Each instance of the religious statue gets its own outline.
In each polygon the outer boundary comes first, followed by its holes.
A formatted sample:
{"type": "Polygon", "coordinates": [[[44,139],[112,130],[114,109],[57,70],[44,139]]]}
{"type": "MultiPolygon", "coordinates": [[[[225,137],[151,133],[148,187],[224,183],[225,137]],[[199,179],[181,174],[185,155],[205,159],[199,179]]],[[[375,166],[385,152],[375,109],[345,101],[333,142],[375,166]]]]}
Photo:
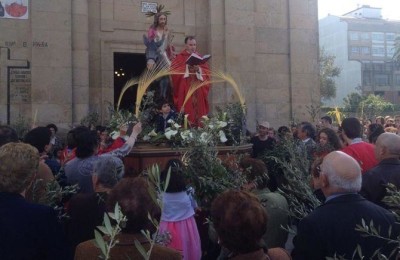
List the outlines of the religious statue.
{"type": "MultiPolygon", "coordinates": [[[[162,69],[169,68],[171,64],[171,61],[175,56],[174,48],[171,43],[173,38],[172,34],[169,30],[167,24],[167,16],[171,13],[168,11],[163,11],[164,7],[163,5],[159,5],[156,12],[150,12],[146,14],[149,17],[154,16],[154,21],[148,30],[146,35],[143,36],[146,47],[146,55],[147,69],[151,70],[158,69],[162,69]]],[[[167,99],[168,90],[170,85],[170,81],[168,75],[159,79],[159,94],[162,98],[167,99]]]]}

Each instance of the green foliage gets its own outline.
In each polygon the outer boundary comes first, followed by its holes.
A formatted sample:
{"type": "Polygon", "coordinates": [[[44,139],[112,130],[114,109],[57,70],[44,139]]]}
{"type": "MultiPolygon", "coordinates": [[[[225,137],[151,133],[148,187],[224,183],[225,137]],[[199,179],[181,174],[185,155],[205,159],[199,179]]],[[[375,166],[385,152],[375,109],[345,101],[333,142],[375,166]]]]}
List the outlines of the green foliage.
{"type": "Polygon", "coordinates": [[[383,200],[384,203],[386,203],[392,212],[396,215],[397,219],[399,219],[400,221],[400,192],[395,185],[394,185],[390,183],[386,185],[386,191],[387,193],[383,200]]]}
{"type": "MultiPolygon", "coordinates": [[[[147,251],[138,240],[135,240],[135,246],[144,259],[148,260],[150,258],[152,250],[155,244],[167,245],[171,241],[171,236],[169,232],[161,233],[159,231],[159,222],[155,219],[148,213],[148,218],[156,229],[156,230],[152,237],[149,230],[141,230],[141,232],[145,237],[149,243],[151,248],[147,251]]],[[[149,185],[149,191],[150,195],[155,203],[162,209],[163,206],[161,198],[161,193],[166,191],[169,184],[170,177],[170,173],[171,169],[169,169],[166,178],[165,183],[161,182],[160,175],[160,171],[159,166],[156,164],[148,168],[146,172],[151,185],[149,185]]]]}
{"type": "Polygon", "coordinates": [[[29,132],[31,128],[29,123],[27,119],[23,116],[19,114],[18,117],[10,126],[11,127],[15,130],[17,134],[19,139],[22,140],[26,134],[27,133],[29,132]]]}
{"type": "Polygon", "coordinates": [[[336,56],[330,55],[325,51],[322,47],[320,50],[319,59],[320,81],[320,93],[322,99],[329,100],[336,97],[336,89],[335,80],[340,74],[341,70],[342,69],[334,65],[336,56]]]}
{"type": "Polygon", "coordinates": [[[193,142],[188,151],[183,156],[182,160],[186,166],[185,174],[190,181],[192,186],[194,187],[199,204],[202,208],[209,208],[213,199],[222,192],[228,189],[239,189],[245,182],[244,176],[241,175],[239,171],[230,171],[222,165],[221,161],[217,156],[217,151],[214,143],[205,143],[200,141],[193,142]]]}
{"type": "Polygon", "coordinates": [[[320,205],[320,201],[314,196],[312,187],[311,186],[310,161],[303,159],[308,157],[303,149],[298,149],[298,145],[294,140],[284,140],[272,151],[266,154],[263,158],[267,165],[274,163],[273,172],[269,172],[275,176],[282,175],[280,179],[285,179],[279,188],[279,192],[287,199],[289,206],[289,215],[296,219],[301,219],[308,215],[315,208],[320,205]]]}
{"type": "Polygon", "coordinates": [[[364,114],[366,118],[371,118],[374,116],[380,115],[384,112],[394,111],[394,106],[392,103],[385,100],[381,97],[377,95],[370,94],[369,96],[368,96],[359,103],[362,113],[363,116],[364,114]]]}
{"type": "Polygon", "coordinates": [[[99,124],[99,120],[100,118],[99,113],[95,112],[90,112],[88,115],[81,119],[80,124],[88,127],[91,128],[99,124]]]}
{"type": "Polygon", "coordinates": [[[363,118],[371,118],[375,116],[380,115],[384,112],[389,112],[394,111],[394,106],[392,103],[385,100],[380,96],[371,94],[367,96],[362,96],[361,94],[353,92],[355,93],[350,93],[347,97],[343,99],[344,103],[344,111],[349,112],[354,112],[359,114],[363,118]]]}
{"type": "MultiPolygon", "coordinates": [[[[389,255],[390,256],[386,256],[381,253],[379,248],[376,250],[373,255],[370,259],[377,259],[381,260],[392,259],[397,255],[398,249],[400,246],[400,237],[392,238],[392,228],[389,228],[387,234],[383,234],[379,227],[375,227],[375,226],[372,220],[367,224],[363,218],[360,224],[357,225],[355,229],[356,231],[361,232],[362,237],[371,237],[386,241],[386,243],[390,244],[397,245],[389,255]]],[[[387,194],[383,200],[389,207],[395,215],[398,220],[400,219],[400,207],[399,209],[400,201],[400,192],[395,185],[388,183],[386,187],[387,194]]],[[[362,259],[363,255],[361,247],[358,245],[354,252],[352,259],[362,259]]],[[[331,259],[344,259],[342,258],[338,258],[328,258],[331,259]]]]}
{"type": "Polygon", "coordinates": [[[114,131],[116,131],[118,132],[121,126],[125,125],[132,124],[138,121],[134,114],[126,110],[113,110],[112,113],[111,118],[108,124],[108,127],[114,131]]]}
{"type": "Polygon", "coordinates": [[[104,213],[103,226],[97,226],[97,230],[94,231],[95,238],[95,242],[96,246],[100,248],[102,254],[102,258],[106,260],[110,259],[110,253],[112,248],[116,245],[117,241],[117,236],[121,231],[127,220],[126,216],[124,216],[117,202],[114,209],[114,213],[104,213]],[[116,222],[116,224],[112,226],[110,218],[116,222]],[[104,239],[101,233],[108,237],[108,239],[104,239]],[[97,231],[99,230],[102,231],[101,232],[97,231]]]}
{"type": "Polygon", "coordinates": [[[354,92],[349,94],[343,99],[344,107],[344,111],[347,112],[359,112],[360,103],[363,101],[363,97],[360,93],[354,92]]]}

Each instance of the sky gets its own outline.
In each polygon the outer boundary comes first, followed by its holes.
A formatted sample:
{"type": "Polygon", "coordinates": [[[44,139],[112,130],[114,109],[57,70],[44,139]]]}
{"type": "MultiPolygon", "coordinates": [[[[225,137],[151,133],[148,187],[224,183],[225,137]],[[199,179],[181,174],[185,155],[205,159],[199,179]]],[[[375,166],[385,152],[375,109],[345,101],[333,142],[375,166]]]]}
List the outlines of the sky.
{"type": "Polygon", "coordinates": [[[364,5],[369,5],[372,7],[378,7],[382,8],[382,15],[384,19],[391,19],[400,20],[400,0],[318,0],[318,13],[319,19],[326,17],[328,14],[337,15],[342,15],[346,13],[364,5]]]}

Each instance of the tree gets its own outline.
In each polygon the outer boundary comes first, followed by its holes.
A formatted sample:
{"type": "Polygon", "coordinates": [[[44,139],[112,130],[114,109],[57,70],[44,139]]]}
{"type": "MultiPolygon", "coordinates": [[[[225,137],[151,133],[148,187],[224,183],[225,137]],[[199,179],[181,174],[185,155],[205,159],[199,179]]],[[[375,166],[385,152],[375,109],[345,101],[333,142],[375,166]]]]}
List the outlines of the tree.
{"type": "Polygon", "coordinates": [[[354,92],[349,94],[343,99],[344,107],[344,111],[349,112],[357,112],[358,109],[360,104],[363,100],[364,99],[362,95],[360,93],[354,92]]]}
{"type": "Polygon", "coordinates": [[[319,62],[320,76],[319,74],[320,80],[320,90],[321,98],[325,100],[329,100],[336,97],[336,91],[335,78],[339,76],[342,69],[338,67],[334,64],[336,56],[330,55],[326,52],[324,48],[320,49],[319,62]]]}
{"type": "Polygon", "coordinates": [[[382,115],[383,112],[393,111],[394,110],[394,106],[392,103],[385,100],[380,96],[371,94],[370,95],[360,102],[360,106],[362,113],[362,117],[364,114],[366,118],[370,118],[374,116],[377,116],[382,115]]]}

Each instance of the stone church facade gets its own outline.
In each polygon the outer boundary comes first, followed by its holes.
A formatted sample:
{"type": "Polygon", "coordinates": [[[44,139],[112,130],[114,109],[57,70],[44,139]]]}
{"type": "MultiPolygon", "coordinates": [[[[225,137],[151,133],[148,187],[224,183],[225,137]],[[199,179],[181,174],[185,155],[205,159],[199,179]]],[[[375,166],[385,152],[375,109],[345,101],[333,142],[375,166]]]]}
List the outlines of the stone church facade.
{"type": "MultiPolygon", "coordinates": [[[[132,54],[132,67],[143,58],[145,48],[142,37],[152,22],[152,18],[146,18],[143,12],[145,2],[137,0],[24,0],[28,5],[28,19],[0,19],[0,120],[1,124],[14,122],[20,115],[41,125],[52,122],[66,128],[77,123],[90,112],[98,112],[104,123],[108,117],[108,106],[113,105],[115,101],[116,54],[132,54]]],[[[199,52],[212,54],[211,67],[229,73],[240,85],[246,100],[248,128],[253,131],[257,120],[269,120],[273,126],[287,125],[292,120],[311,120],[306,106],[319,101],[317,0],[166,0],[162,2],[149,2],[166,5],[165,10],[170,10],[171,14],[168,18],[168,24],[174,35],[173,42],[178,52],[183,48],[184,36],[196,35],[199,52]]],[[[213,107],[235,100],[234,92],[227,84],[214,84],[209,97],[213,107]]]]}

